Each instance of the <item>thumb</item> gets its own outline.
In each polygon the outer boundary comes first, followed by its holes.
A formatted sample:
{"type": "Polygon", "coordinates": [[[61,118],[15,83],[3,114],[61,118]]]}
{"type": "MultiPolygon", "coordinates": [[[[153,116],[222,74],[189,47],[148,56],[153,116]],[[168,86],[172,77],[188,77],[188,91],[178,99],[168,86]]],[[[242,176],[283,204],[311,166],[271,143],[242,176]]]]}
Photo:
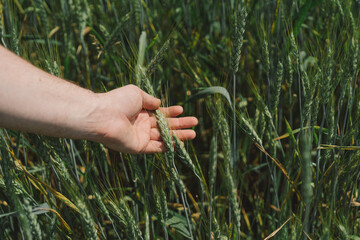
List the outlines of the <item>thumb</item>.
{"type": "Polygon", "coordinates": [[[148,94],[143,91],[141,91],[142,97],[142,107],[147,110],[154,110],[160,107],[161,101],[161,100],[152,96],[148,94]]]}

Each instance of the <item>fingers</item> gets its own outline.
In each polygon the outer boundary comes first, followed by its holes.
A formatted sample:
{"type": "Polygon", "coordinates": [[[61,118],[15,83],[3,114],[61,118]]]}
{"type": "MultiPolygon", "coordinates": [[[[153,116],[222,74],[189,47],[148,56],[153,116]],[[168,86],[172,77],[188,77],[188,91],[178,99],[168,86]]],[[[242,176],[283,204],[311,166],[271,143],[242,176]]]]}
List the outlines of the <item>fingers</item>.
{"type": "MultiPolygon", "coordinates": [[[[186,130],[175,130],[171,131],[172,136],[173,135],[176,135],[181,141],[192,140],[196,137],[196,133],[194,130],[188,129],[184,129],[186,130]]],[[[150,134],[150,140],[158,141],[162,141],[161,135],[159,129],[155,128],[152,128],[150,134]]]]}
{"type": "Polygon", "coordinates": [[[152,128],[150,131],[150,140],[161,141],[161,135],[159,129],[155,128],[152,128]]]}
{"type": "Polygon", "coordinates": [[[154,110],[158,108],[159,108],[160,104],[161,104],[161,100],[154,97],[148,94],[143,91],[141,91],[142,101],[143,108],[147,110],[154,110]]]}
{"type": "Polygon", "coordinates": [[[190,128],[196,126],[198,123],[198,119],[195,117],[183,117],[181,118],[170,118],[169,117],[168,122],[170,129],[181,129],[190,128]]]}
{"type": "MultiPolygon", "coordinates": [[[[165,118],[172,118],[176,117],[182,113],[183,113],[183,108],[180,106],[170,106],[172,107],[160,108],[158,109],[161,111],[165,118]]],[[[155,116],[151,121],[153,122],[152,126],[155,126],[156,121],[155,116]]],[[[154,116],[153,113],[148,113],[151,115],[149,116],[154,116]]]]}
{"type": "MultiPolygon", "coordinates": [[[[190,129],[185,128],[192,128],[198,124],[198,119],[195,117],[187,117],[175,118],[183,112],[183,108],[180,106],[172,106],[165,108],[160,108],[160,110],[164,115],[168,119],[166,119],[171,130],[171,134],[174,134],[182,141],[195,139],[196,135],[195,131],[190,129]]],[[[150,139],[156,141],[161,141],[161,135],[158,126],[157,121],[153,114],[154,113],[149,113],[151,117],[150,118],[151,126],[150,139]]]]}
{"type": "MultiPolygon", "coordinates": [[[[161,141],[161,138],[159,130],[155,128],[151,130],[151,138],[149,143],[146,147],[142,152],[143,153],[156,153],[165,152],[166,150],[165,144],[161,141]]],[[[190,140],[195,139],[196,135],[195,131],[191,130],[175,130],[171,133],[174,134],[181,140],[181,145],[184,146],[183,140],[190,140]]]]}
{"type": "MultiPolygon", "coordinates": [[[[170,106],[172,107],[160,108],[159,109],[163,114],[165,118],[172,118],[176,117],[182,113],[183,112],[183,108],[180,106],[170,106]]],[[[151,120],[151,125],[152,127],[156,127],[157,126],[157,122],[156,118],[155,118],[153,113],[149,113],[149,114],[151,117],[150,122],[151,120]]]]}
{"type": "MultiPolygon", "coordinates": [[[[197,125],[198,123],[198,119],[195,117],[184,117],[180,118],[169,118],[167,119],[170,130],[171,129],[175,130],[180,129],[191,128],[197,125]]],[[[151,127],[153,128],[157,127],[157,121],[155,117],[151,117],[150,119],[151,123],[151,127]]]]}
{"type": "Polygon", "coordinates": [[[157,126],[157,118],[156,120],[155,115],[154,117],[152,113],[148,114],[151,116],[150,119],[151,128],[156,128],[157,126]]]}
{"type": "Polygon", "coordinates": [[[164,115],[166,117],[176,117],[182,113],[183,113],[183,108],[180,106],[170,106],[172,107],[160,108],[160,110],[164,115]]]}
{"type": "Polygon", "coordinates": [[[196,136],[196,132],[193,130],[188,129],[184,130],[177,130],[171,131],[173,135],[174,134],[182,141],[189,140],[193,140],[196,136]]]}
{"type": "Polygon", "coordinates": [[[143,153],[154,153],[165,152],[166,150],[166,148],[163,142],[159,141],[151,140],[144,150],[143,149],[143,153]]]}
{"type": "MultiPolygon", "coordinates": [[[[142,152],[143,153],[158,153],[165,152],[167,150],[163,142],[157,141],[151,141],[148,145],[142,152]]],[[[183,146],[184,146],[184,144],[181,140],[180,144],[183,146]]]]}

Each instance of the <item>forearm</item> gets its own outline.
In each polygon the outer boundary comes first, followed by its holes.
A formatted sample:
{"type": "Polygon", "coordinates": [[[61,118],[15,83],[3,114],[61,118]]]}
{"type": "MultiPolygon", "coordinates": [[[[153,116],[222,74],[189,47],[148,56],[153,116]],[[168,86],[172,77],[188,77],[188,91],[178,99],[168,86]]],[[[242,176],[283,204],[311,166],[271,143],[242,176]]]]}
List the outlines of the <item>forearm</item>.
{"type": "Polygon", "coordinates": [[[49,74],[35,67],[6,49],[0,45],[0,127],[53,136],[60,137],[91,139],[96,135],[95,128],[92,124],[91,117],[97,110],[97,106],[96,95],[92,92],[69,82],[49,74]]]}

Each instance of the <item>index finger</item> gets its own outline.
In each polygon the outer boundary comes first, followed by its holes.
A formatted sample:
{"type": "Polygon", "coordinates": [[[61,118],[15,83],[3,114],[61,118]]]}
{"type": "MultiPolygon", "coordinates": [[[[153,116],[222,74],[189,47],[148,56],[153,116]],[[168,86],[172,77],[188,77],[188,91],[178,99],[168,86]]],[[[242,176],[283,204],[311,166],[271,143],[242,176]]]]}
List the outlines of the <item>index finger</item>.
{"type": "Polygon", "coordinates": [[[183,113],[183,108],[181,106],[175,105],[177,106],[163,107],[159,108],[159,110],[163,113],[165,117],[169,118],[176,117],[182,113],[183,113]]]}
{"type": "Polygon", "coordinates": [[[153,110],[157,109],[160,105],[161,104],[161,100],[152,96],[141,90],[142,102],[142,107],[147,110],[153,110]]]}

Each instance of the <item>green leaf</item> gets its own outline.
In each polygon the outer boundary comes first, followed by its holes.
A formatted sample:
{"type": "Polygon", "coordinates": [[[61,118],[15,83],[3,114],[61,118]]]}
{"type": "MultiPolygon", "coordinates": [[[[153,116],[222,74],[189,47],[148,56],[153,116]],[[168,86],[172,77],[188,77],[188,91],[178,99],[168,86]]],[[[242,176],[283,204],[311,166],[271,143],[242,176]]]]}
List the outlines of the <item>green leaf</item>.
{"type": "Polygon", "coordinates": [[[348,235],[347,237],[349,238],[347,239],[360,240],[360,237],[353,235],[348,235]]]}
{"type": "Polygon", "coordinates": [[[159,37],[159,36],[157,33],[156,35],[150,43],[146,48],[145,50],[146,52],[158,41],[159,37]]]}
{"type": "Polygon", "coordinates": [[[49,209],[50,208],[48,204],[47,203],[43,203],[37,206],[35,206],[32,208],[32,212],[36,215],[37,215],[49,212],[48,208],[49,209]]]}
{"type": "Polygon", "coordinates": [[[292,142],[296,147],[296,140],[293,133],[293,130],[292,130],[290,125],[286,119],[285,118],[286,127],[288,134],[289,135],[292,142]]]}
{"type": "Polygon", "coordinates": [[[295,37],[297,36],[303,24],[310,9],[321,3],[324,0],[307,0],[303,5],[300,10],[295,22],[296,22],[294,28],[293,32],[295,37]]]}
{"type": "Polygon", "coordinates": [[[6,217],[9,216],[13,216],[18,214],[18,211],[13,211],[15,212],[3,213],[5,214],[0,214],[0,218],[6,217]]]}
{"type": "Polygon", "coordinates": [[[230,95],[228,91],[223,87],[217,86],[213,86],[215,87],[209,87],[204,89],[190,97],[187,101],[192,101],[200,99],[205,97],[209,95],[216,94],[220,94],[224,96],[227,100],[229,104],[229,106],[232,106],[231,101],[230,95]]]}
{"type": "Polygon", "coordinates": [[[190,238],[191,236],[191,235],[188,228],[187,222],[185,217],[173,211],[169,210],[168,209],[169,216],[165,224],[172,228],[176,230],[175,231],[187,238],[190,238]]]}
{"type": "Polygon", "coordinates": [[[147,32],[143,31],[140,36],[139,43],[139,49],[137,63],[137,67],[140,66],[140,67],[143,66],[145,55],[145,51],[147,43],[146,42],[146,33],[147,32]]]}
{"type": "MultiPolygon", "coordinates": [[[[49,210],[44,210],[45,208],[48,209],[49,207],[50,206],[46,203],[43,203],[37,206],[33,206],[32,208],[32,212],[36,215],[37,215],[49,212],[49,210]]],[[[0,214],[0,218],[1,218],[9,216],[15,216],[17,215],[19,211],[15,211],[11,212],[2,214],[0,214]]]]}

